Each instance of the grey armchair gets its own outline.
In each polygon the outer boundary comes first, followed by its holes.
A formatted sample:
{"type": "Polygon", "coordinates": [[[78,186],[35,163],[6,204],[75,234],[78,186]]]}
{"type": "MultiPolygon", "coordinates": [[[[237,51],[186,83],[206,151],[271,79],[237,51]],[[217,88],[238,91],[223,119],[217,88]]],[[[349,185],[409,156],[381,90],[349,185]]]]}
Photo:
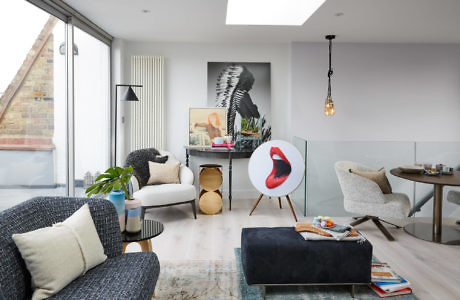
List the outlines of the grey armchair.
{"type": "Polygon", "coordinates": [[[31,278],[24,261],[12,238],[12,233],[22,233],[49,226],[64,220],[72,214],[85,203],[88,203],[98,234],[108,259],[72,282],[57,294],[49,299],[151,299],[159,275],[160,267],[156,254],[148,252],[122,254],[122,242],[116,209],[109,201],[102,199],[74,198],[60,197],[36,197],[4,211],[0,213],[0,299],[30,299],[33,291],[31,287],[31,278]]]}
{"type": "Polygon", "coordinates": [[[410,207],[410,202],[407,195],[401,193],[383,194],[379,186],[373,181],[355,174],[349,172],[350,168],[357,171],[376,171],[361,164],[348,161],[340,161],[335,163],[335,169],[344,197],[344,207],[347,212],[363,215],[365,216],[357,219],[349,225],[355,226],[371,219],[388,240],[392,241],[395,239],[382,224],[381,221],[400,228],[400,226],[381,219],[380,217],[385,218],[398,218],[402,219],[407,217],[410,207]]]}

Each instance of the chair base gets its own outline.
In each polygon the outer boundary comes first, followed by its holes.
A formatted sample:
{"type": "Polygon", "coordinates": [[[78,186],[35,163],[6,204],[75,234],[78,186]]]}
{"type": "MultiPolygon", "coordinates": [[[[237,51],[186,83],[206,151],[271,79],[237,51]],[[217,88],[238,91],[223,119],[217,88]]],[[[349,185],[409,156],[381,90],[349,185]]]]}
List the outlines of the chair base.
{"type": "Polygon", "coordinates": [[[195,220],[196,219],[197,219],[195,198],[193,200],[175,203],[161,205],[151,206],[142,206],[141,209],[141,219],[144,219],[146,209],[154,208],[167,207],[177,205],[186,204],[190,203],[191,204],[195,220]]]}
{"type": "Polygon", "coordinates": [[[352,218],[356,220],[355,221],[350,223],[351,226],[356,226],[367,221],[371,220],[377,227],[385,236],[389,241],[394,241],[395,239],[383,225],[381,222],[384,222],[391,225],[396,227],[397,228],[403,228],[400,226],[392,223],[381,219],[379,217],[371,216],[365,216],[363,217],[354,217],[352,218]]]}

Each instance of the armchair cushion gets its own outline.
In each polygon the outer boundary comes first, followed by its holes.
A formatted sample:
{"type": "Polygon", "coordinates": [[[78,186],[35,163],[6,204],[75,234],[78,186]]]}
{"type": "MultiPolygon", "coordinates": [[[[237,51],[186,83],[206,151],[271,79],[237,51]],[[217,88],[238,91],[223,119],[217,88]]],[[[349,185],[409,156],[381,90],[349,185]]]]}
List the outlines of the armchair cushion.
{"type": "Polygon", "coordinates": [[[125,167],[133,166],[134,170],[134,175],[138,178],[140,186],[141,187],[146,185],[149,179],[150,175],[148,160],[149,161],[160,163],[164,163],[168,160],[168,156],[161,156],[160,152],[153,148],[148,148],[146,149],[142,149],[134,151],[128,154],[127,159],[126,157],[125,167]]]}
{"type": "Polygon", "coordinates": [[[378,185],[383,193],[384,194],[391,194],[392,192],[391,186],[386,176],[384,167],[378,171],[359,171],[351,169],[349,170],[351,174],[352,173],[360,176],[373,181],[378,184],[378,185]]]}
{"type": "Polygon", "coordinates": [[[180,162],[174,163],[162,163],[164,164],[148,161],[150,176],[147,184],[158,184],[173,183],[178,184],[180,183],[179,176],[180,162]]]}
{"type": "Polygon", "coordinates": [[[153,206],[164,205],[183,202],[190,201],[196,198],[196,192],[195,187],[191,184],[161,184],[157,185],[150,185],[142,187],[141,189],[133,194],[135,199],[141,200],[142,206],[153,206]]]}

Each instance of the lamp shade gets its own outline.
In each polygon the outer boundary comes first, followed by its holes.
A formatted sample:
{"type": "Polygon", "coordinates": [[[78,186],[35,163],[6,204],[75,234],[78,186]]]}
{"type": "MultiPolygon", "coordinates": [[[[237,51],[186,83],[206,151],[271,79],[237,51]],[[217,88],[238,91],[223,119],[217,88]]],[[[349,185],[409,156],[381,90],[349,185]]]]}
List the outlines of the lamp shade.
{"type": "Polygon", "coordinates": [[[129,86],[125,93],[122,96],[120,100],[123,101],[139,101],[138,97],[136,95],[131,86],[129,86]]]}

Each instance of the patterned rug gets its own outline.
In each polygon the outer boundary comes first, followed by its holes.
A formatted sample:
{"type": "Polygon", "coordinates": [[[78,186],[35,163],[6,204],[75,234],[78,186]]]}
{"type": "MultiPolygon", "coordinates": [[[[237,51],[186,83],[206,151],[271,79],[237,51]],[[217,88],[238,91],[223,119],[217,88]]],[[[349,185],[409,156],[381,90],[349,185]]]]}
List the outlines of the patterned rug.
{"type": "MultiPolygon", "coordinates": [[[[151,299],[201,299],[205,300],[218,299],[229,299],[260,300],[264,299],[264,292],[262,287],[256,286],[248,286],[245,280],[241,264],[241,248],[235,248],[235,261],[209,261],[205,260],[185,261],[160,261],[161,269],[159,279],[155,291],[157,296],[151,299]]],[[[352,299],[349,292],[349,288],[345,286],[278,286],[274,287],[266,287],[265,299],[270,300],[276,300],[307,299],[311,300],[322,299],[352,299]]],[[[358,286],[356,289],[355,299],[380,299],[368,286],[358,286]]],[[[418,299],[415,294],[396,297],[391,298],[395,300],[407,300],[418,299]]]]}

